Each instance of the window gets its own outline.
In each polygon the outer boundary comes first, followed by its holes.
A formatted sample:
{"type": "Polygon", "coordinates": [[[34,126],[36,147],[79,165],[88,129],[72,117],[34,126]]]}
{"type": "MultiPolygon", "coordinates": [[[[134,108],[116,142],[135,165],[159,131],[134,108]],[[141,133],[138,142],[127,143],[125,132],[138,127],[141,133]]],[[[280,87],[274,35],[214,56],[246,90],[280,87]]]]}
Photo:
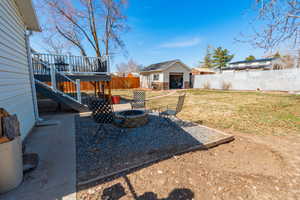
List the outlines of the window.
{"type": "Polygon", "coordinates": [[[159,74],[154,74],[153,76],[153,80],[156,81],[160,80],[159,79],[159,74]]]}

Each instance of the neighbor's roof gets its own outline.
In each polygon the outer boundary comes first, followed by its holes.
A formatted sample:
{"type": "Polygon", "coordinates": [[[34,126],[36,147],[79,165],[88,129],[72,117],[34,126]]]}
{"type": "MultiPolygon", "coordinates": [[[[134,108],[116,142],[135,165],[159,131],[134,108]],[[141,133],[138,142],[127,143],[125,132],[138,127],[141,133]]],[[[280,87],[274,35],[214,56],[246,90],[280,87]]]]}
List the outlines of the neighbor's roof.
{"type": "Polygon", "coordinates": [[[240,70],[255,69],[269,69],[273,66],[267,65],[260,65],[258,66],[252,66],[236,67],[225,67],[221,69],[223,70],[240,70]]]}
{"type": "Polygon", "coordinates": [[[21,15],[26,26],[27,30],[37,31],[40,32],[41,30],[33,5],[32,0],[15,0],[17,6],[21,15]]]}
{"type": "Polygon", "coordinates": [[[202,67],[197,67],[199,68],[194,68],[192,69],[200,72],[210,72],[214,73],[214,71],[208,68],[202,67]]]}
{"type": "Polygon", "coordinates": [[[278,58],[265,58],[263,59],[258,59],[250,61],[245,61],[247,60],[243,61],[239,61],[230,63],[228,64],[240,64],[247,63],[262,62],[266,62],[275,60],[278,58]]]}
{"type": "Polygon", "coordinates": [[[141,72],[141,73],[144,72],[159,71],[163,71],[167,69],[173,65],[174,64],[178,62],[182,64],[183,64],[183,66],[190,70],[189,67],[188,67],[178,59],[175,60],[167,61],[159,63],[153,64],[149,66],[144,68],[141,72]]]}

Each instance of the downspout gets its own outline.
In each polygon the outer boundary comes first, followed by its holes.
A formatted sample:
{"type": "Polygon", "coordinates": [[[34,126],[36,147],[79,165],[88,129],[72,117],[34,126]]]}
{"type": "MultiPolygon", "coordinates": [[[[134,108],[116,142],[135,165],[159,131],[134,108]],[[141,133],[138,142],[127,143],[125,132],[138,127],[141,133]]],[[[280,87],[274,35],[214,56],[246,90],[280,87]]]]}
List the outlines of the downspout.
{"type": "Polygon", "coordinates": [[[40,122],[43,119],[40,119],[38,109],[37,97],[35,83],[33,71],[32,59],[31,52],[30,40],[29,39],[32,34],[31,30],[30,32],[29,30],[26,34],[25,32],[25,38],[27,54],[29,74],[31,86],[32,94],[33,103],[34,113],[36,123],[40,122]]]}

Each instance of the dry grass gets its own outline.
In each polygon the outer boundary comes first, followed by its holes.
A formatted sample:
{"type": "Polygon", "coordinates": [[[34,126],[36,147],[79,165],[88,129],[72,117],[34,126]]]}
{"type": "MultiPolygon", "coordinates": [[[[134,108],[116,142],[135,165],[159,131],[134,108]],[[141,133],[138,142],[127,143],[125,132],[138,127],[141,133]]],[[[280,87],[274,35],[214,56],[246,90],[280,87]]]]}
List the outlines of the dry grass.
{"type": "MultiPolygon", "coordinates": [[[[120,89],[118,90],[112,90],[112,95],[119,95],[124,98],[132,98],[133,94],[133,90],[131,89],[120,89]]],[[[146,98],[148,99],[153,97],[165,95],[171,92],[172,91],[153,91],[149,90],[147,91],[146,92],[146,98]]]]}
{"type": "MultiPolygon", "coordinates": [[[[228,131],[266,135],[277,135],[300,134],[300,95],[291,95],[283,93],[242,92],[226,91],[196,90],[188,90],[184,108],[182,112],[178,116],[183,119],[193,121],[210,127],[228,131]]],[[[152,105],[175,105],[177,100],[176,95],[150,101],[152,105]]]]}

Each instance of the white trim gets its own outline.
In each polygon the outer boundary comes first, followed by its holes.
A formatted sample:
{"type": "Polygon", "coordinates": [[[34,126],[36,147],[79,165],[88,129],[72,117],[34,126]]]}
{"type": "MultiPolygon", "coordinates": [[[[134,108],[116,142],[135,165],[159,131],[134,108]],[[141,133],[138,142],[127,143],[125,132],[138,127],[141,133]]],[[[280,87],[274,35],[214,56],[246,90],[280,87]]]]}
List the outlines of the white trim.
{"type": "Polygon", "coordinates": [[[163,70],[163,71],[167,70],[173,66],[171,65],[177,64],[175,63],[183,64],[181,65],[189,71],[191,71],[191,69],[181,61],[180,60],[176,60],[178,61],[175,61],[169,65],[168,66],[167,68],[163,70]]]}
{"type": "Polygon", "coordinates": [[[39,24],[39,23],[35,10],[33,6],[32,0],[14,0],[22,17],[27,29],[27,30],[38,31],[36,32],[41,32],[41,28],[39,24]]]}

